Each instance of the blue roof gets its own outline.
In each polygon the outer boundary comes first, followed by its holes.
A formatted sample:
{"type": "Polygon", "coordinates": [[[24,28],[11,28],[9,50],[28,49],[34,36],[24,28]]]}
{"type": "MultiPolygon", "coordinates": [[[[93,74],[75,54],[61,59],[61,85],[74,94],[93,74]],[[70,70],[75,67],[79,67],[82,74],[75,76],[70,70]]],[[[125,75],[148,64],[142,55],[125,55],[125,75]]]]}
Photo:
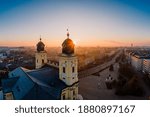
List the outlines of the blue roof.
{"type": "Polygon", "coordinates": [[[33,88],[22,98],[25,100],[55,100],[56,98],[56,97],[51,95],[44,90],[43,91],[42,87],[36,84],[35,84],[33,88]]]}
{"type": "Polygon", "coordinates": [[[58,69],[51,67],[46,67],[41,69],[29,71],[26,72],[34,82],[36,82],[44,91],[48,93],[54,97],[58,99],[59,97],[60,99],[61,92],[63,89],[67,87],[66,84],[59,79],[59,73],[58,69]]]}
{"type": "Polygon", "coordinates": [[[14,99],[51,99],[60,99],[61,93],[63,89],[67,87],[67,85],[59,79],[59,73],[58,69],[54,68],[49,66],[44,68],[34,70],[30,70],[20,67],[16,69],[9,73],[9,78],[6,80],[5,80],[3,85],[4,91],[12,91],[14,96],[14,99]],[[8,85],[10,81],[11,87],[10,89],[10,86],[4,85],[4,84],[8,83],[8,85]],[[17,79],[16,81],[14,77],[18,78],[17,79]]]}
{"type": "Polygon", "coordinates": [[[49,67],[45,67],[47,68],[38,69],[38,70],[29,71],[25,72],[30,76],[31,76],[31,79],[36,78],[36,80],[37,80],[42,83],[46,84],[52,87],[57,87],[64,88],[64,84],[59,78],[59,73],[58,69],[53,68],[49,67]]]}
{"type": "Polygon", "coordinates": [[[19,77],[14,77],[14,78],[2,80],[2,85],[4,94],[5,93],[13,91],[12,90],[12,88],[17,81],[19,77]]]}
{"type": "Polygon", "coordinates": [[[16,76],[17,77],[18,75],[19,78],[15,84],[14,85],[12,89],[13,95],[14,95],[14,99],[22,99],[28,92],[32,87],[33,89],[34,83],[28,76],[24,70],[20,67],[16,69],[11,72],[10,72],[9,76],[11,79],[11,76],[16,76]]]}

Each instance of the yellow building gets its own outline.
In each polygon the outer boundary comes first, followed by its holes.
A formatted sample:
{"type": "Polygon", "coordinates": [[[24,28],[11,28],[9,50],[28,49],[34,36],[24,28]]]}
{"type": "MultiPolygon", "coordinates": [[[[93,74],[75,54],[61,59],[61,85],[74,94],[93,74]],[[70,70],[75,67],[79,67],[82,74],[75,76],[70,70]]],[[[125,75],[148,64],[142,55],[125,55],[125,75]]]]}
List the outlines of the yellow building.
{"type": "Polygon", "coordinates": [[[44,48],[45,47],[44,43],[40,40],[37,45],[37,49],[35,55],[35,59],[36,69],[30,70],[25,68],[19,67],[9,73],[7,78],[2,82],[3,92],[2,90],[3,98],[3,99],[10,100],[10,99],[21,100],[56,100],[60,99],[65,100],[72,100],[77,99],[81,97],[78,93],[78,69],[77,71],[78,62],[77,58],[74,52],[74,46],[75,46],[73,42],[69,37],[69,33],[67,33],[67,39],[63,42],[62,47],[62,52],[59,56],[59,65],[57,66],[53,66],[48,63],[47,57],[47,53],[44,48]]]}
{"type": "Polygon", "coordinates": [[[41,39],[40,37],[40,42],[38,42],[37,46],[37,50],[35,54],[35,61],[36,69],[41,68],[43,65],[47,63],[47,53],[44,49],[45,45],[41,40],[41,39]]]}
{"type": "Polygon", "coordinates": [[[3,92],[2,91],[3,97],[3,99],[10,100],[10,99],[21,100],[60,100],[60,99],[64,100],[68,100],[79,99],[77,98],[82,96],[78,95],[78,76],[77,63],[78,63],[76,55],[74,53],[74,45],[73,41],[69,38],[69,33],[67,33],[67,39],[63,42],[62,47],[62,52],[59,56],[59,64],[56,68],[56,66],[52,66],[47,63],[47,53],[44,48],[45,44],[41,41],[40,37],[40,41],[37,45],[37,50],[35,56],[36,69],[32,70],[30,70],[25,68],[19,67],[9,73],[7,78],[2,82],[3,92]]]}
{"type": "Polygon", "coordinates": [[[63,42],[62,47],[62,52],[59,56],[59,79],[65,83],[68,87],[63,90],[62,93],[61,99],[77,99],[78,95],[78,63],[77,65],[78,61],[76,55],[74,53],[74,46],[75,46],[73,42],[69,37],[69,31],[67,34],[67,39],[63,42]]]}

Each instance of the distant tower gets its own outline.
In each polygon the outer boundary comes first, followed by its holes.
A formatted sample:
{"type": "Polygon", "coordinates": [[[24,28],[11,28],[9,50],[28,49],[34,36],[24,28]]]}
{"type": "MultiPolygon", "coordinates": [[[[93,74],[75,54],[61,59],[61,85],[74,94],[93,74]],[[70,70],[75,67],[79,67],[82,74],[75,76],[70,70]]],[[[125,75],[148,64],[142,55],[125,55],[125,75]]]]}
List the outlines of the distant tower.
{"type": "Polygon", "coordinates": [[[76,55],[74,53],[74,46],[75,46],[73,42],[69,37],[69,33],[67,28],[67,38],[62,44],[62,52],[59,57],[59,76],[60,80],[62,80],[68,87],[69,85],[68,90],[65,91],[61,98],[64,99],[77,99],[78,91],[78,72],[77,67],[78,69],[77,64],[78,64],[76,55]]]}
{"type": "Polygon", "coordinates": [[[45,45],[41,40],[42,40],[40,36],[40,40],[36,46],[37,46],[37,50],[35,54],[35,61],[36,69],[40,68],[45,64],[47,63],[47,53],[44,49],[45,45]]]}

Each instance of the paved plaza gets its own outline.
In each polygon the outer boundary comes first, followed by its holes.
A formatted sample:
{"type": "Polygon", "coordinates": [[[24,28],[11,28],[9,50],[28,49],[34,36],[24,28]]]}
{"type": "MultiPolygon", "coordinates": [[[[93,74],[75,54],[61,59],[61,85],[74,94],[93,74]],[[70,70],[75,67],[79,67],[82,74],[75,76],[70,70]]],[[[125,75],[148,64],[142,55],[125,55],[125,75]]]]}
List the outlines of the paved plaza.
{"type": "Polygon", "coordinates": [[[119,96],[115,95],[115,90],[113,89],[107,89],[105,82],[106,78],[110,75],[109,74],[115,79],[117,79],[118,75],[118,66],[117,62],[114,66],[114,71],[109,71],[109,68],[106,69],[100,72],[99,71],[99,75],[92,75],[79,79],[80,83],[79,84],[79,94],[81,94],[82,95],[84,100],[109,100],[113,99],[111,100],[115,100],[132,99],[130,100],[135,99],[143,99],[143,97],[126,96],[119,96]]]}

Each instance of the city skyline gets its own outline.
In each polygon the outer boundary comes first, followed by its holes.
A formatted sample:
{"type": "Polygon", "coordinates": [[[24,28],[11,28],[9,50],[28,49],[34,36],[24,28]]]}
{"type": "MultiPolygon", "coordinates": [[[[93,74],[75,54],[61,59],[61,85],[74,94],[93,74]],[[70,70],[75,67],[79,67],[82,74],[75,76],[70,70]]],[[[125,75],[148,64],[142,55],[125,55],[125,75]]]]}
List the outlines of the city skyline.
{"type": "Polygon", "coordinates": [[[118,0],[107,1],[103,0],[86,0],[88,1],[80,0],[73,1],[67,0],[60,1],[58,0],[54,1],[54,0],[2,0],[0,3],[0,46],[34,46],[38,42],[41,35],[43,42],[45,42],[46,46],[60,46],[63,40],[67,37],[66,34],[67,33],[66,29],[69,27],[70,37],[76,44],[76,46],[130,46],[132,42],[134,46],[146,46],[150,45],[150,32],[150,2],[146,0],[131,0],[133,1],[125,0],[120,1],[118,0]]]}

